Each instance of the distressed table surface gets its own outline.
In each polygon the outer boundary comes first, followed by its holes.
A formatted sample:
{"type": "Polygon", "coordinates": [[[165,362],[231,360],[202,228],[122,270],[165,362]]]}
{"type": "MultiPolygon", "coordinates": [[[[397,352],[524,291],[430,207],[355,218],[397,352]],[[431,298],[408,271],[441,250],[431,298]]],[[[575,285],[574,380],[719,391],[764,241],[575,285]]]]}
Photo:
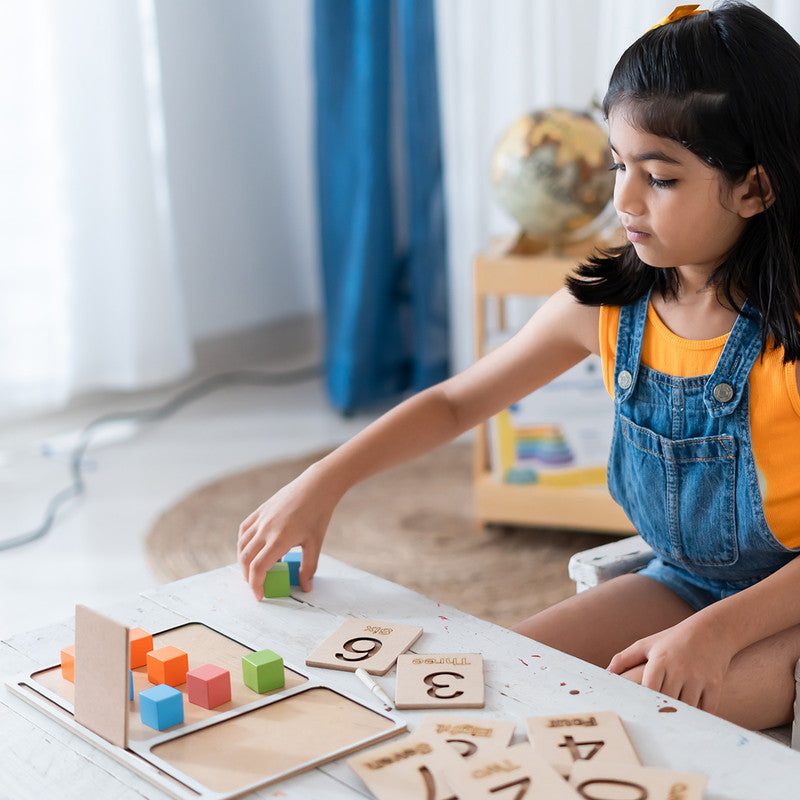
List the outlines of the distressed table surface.
{"type": "MultiPolygon", "coordinates": [[[[98,610],[126,624],[156,631],[195,619],[254,647],[276,649],[288,664],[379,709],[377,701],[351,673],[304,666],[306,655],[349,616],[423,626],[424,633],[411,650],[420,653],[482,652],[485,666],[486,708],[457,713],[512,720],[516,725],[514,742],[525,741],[525,717],[612,709],[621,717],[644,765],[708,774],[707,800],[782,800],[796,795],[800,768],[800,754],[762,735],[729,724],[528,639],[323,555],[311,594],[294,590],[294,597],[255,602],[237,567],[233,565],[159,587],[127,602],[98,610]]],[[[72,619],[0,642],[0,800],[115,798],[168,798],[159,789],[9,692],[5,682],[25,672],[57,662],[60,649],[74,640],[72,619]]],[[[341,760],[251,794],[255,798],[354,798],[370,796],[360,779],[341,760]]],[[[428,711],[397,712],[414,731],[428,711]]],[[[395,667],[377,681],[394,696],[395,667]]]]}

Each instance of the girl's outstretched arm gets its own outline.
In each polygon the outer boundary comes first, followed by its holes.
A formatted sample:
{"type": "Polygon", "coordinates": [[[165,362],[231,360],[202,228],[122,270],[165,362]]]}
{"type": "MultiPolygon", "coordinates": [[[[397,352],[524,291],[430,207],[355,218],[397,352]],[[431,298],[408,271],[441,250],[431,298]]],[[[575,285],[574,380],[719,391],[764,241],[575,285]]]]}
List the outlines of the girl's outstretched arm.
{"type": "Polygon", "coordinates": [[[258,600],[263,596],[263,581],[268,570],[293,546],[303,545],[300,581],[302,590],[309,590],[329,521],[339,500],[353,485],[379,472],[421,455],[454,438],[552,380],[591,353],[598,353],[599,308],[580,305],[564,288],[550,298],[514,338],[457,375],[406,400],[314,465],[260,506],[243,521],[239,529],[238,554],[245,578],[258,600]]]}

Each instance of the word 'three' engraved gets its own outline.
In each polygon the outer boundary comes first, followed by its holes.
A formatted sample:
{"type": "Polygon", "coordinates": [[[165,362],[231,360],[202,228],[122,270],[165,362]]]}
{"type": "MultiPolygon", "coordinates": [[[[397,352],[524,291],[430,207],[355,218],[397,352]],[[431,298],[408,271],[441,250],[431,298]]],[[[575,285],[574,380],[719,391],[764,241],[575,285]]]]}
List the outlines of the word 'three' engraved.
{"type": "Polygon", "coordinates": [[[425,657],[419,657],[412,659],[412,664],[446,664],[456,666],[468,666],[472,663],[468,658],[462,657],[443,657],[439,658],[425,657]]]}

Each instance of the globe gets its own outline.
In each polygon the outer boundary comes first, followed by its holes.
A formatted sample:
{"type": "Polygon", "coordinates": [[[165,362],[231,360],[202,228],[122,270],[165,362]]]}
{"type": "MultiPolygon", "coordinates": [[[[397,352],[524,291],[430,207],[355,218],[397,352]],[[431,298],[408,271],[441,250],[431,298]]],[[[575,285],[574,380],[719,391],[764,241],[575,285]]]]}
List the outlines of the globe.
{"type": "Polygon", "coordinates": [[[532,112],[515,121],[501,137],[493,152],[490,173],[494,194],[500,204],[532,238],[542,237],[555,242],[577,240],[591,233],[592,225],[608,205],[613,193],[614,176],[606,131],[587,113],[557,108],[551,108],[532,112]]]}

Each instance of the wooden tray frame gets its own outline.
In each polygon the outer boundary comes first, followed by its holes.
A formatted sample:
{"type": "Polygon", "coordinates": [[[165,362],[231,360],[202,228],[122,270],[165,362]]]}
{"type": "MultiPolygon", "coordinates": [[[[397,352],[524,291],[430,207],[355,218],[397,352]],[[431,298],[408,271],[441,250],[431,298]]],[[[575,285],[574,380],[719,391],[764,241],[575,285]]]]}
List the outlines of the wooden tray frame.
{"type": "MultiPolygon", "coordinates": [[[[273,693],[203,720],[169,731],[161,732],[145,740],[129,740],[126,749],[113,744],[74,720],[74,705],[54,691],[36,681],[36,675],[57,668],[59,664],[34,669],[8,682],[7,686],[14,694],[178,800],[226,800],[242,796],[255,790],[284,780],[391,738],[408,730],[406,723],[392,714],[377,709],[346,693],[311,678],[305,673],[288,664],[284,666],[305,679],[304,683],[281,692],[273,693]],[[186,774],[152,752],[154,748],[213,726],[315,689],[324,689],[392,723],[386,730],[268,776],[230,792],[213,790],[186,774]]],[[[253,651],[252,647],[217,629],[197,620],[191,620],[160,631],[153,635],[162,635],[192,625],[200,625],[240,646],[253,651]]]]}

